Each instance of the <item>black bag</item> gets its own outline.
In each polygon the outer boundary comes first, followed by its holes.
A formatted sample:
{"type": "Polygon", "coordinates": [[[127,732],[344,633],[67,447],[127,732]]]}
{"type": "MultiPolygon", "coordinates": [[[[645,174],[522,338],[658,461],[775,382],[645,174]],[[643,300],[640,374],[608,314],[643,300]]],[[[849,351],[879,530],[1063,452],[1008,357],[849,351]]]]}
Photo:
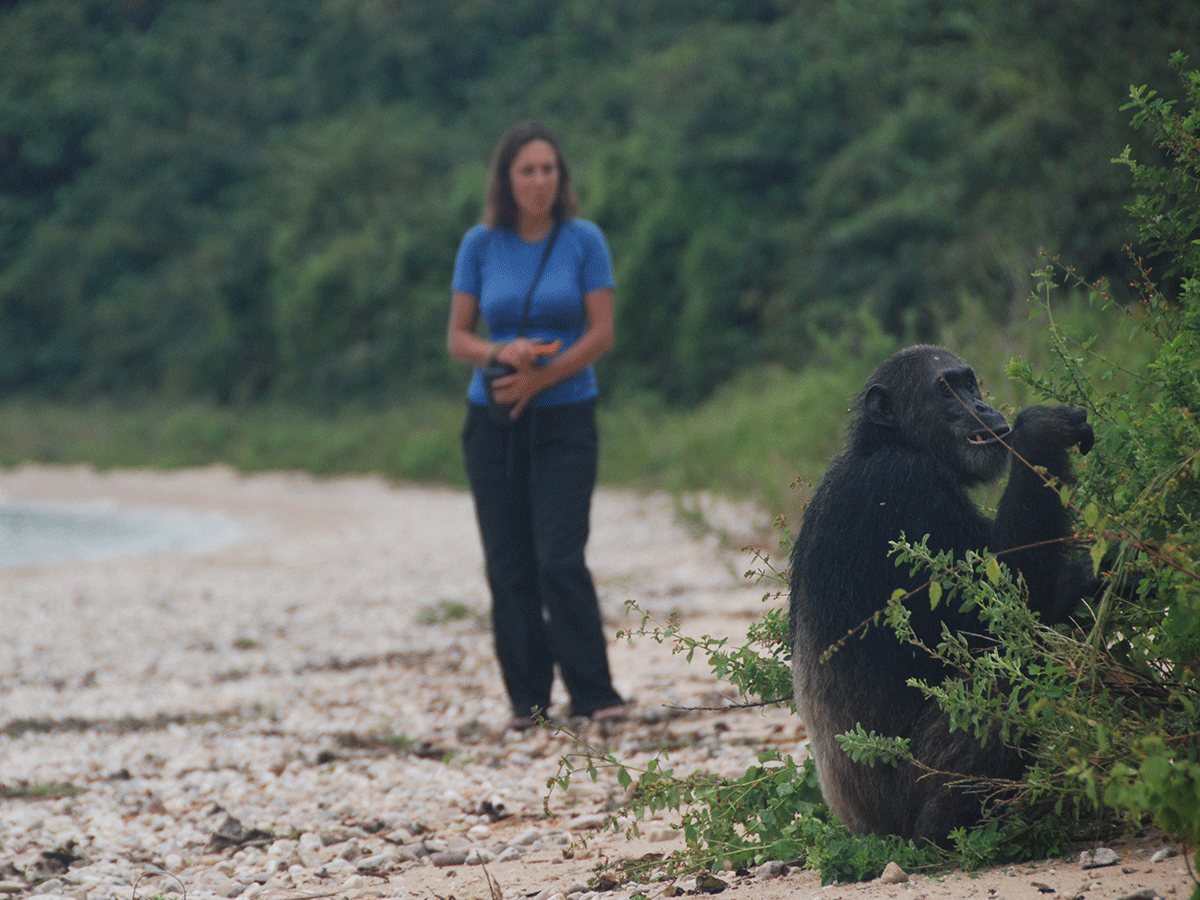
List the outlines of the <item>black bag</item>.
{"type": "Polygon", "coordinates": [[[511,421],[511,411],[515,403],[503,403],[496,400],[493,392],[492,383],[495,379],[517,371],[513,367],[503,364],[492,365],[481,369],[484,386],[488,400],[488,410],[490,418],[497,423],[506,423],[511,421]]]}
{"type": "MultiPolygon", "coordinates": [[[[492,386],[494,380],[505,375],[514,373],[516,369],[505,364],[496,364],[481,369],[485,391],[487,395],[489,416],[495,422],[505,424],[511,422],[511,412],[516,403],[501,403],[495,399],[492,386]]],[[[556,222],[524,302],[518,337],[523,336],[527,326],[532,296],[560,230],[561,223],[556,222]]]]}

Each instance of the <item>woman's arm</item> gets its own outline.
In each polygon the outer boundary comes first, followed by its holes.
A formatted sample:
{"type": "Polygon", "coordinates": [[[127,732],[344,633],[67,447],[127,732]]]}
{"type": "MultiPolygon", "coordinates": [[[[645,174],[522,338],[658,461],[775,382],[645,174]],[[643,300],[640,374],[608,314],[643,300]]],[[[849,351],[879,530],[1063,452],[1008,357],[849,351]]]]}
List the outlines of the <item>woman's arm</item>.
{"type": "Polygon", "coordinates": [[[583,299],[586,327],[579,339],[566,350],[552,358],[540,367],[534,364],[544,346],[537,344],[527,338],[519,338],[501,346],[498,355],[500,361],[516,368],[518,372],[498,379],[492,384],[497,401],[516,403],[511,418],[518,418],[533,397],[548,388],[580,372],[610,351],[614,343],[613,288],[606,287],[594,290],[585,295],[583,299]]]}
{"type": "Polygon", "coordinates": [[[479,317],[479,299],[471,294],[455,290],[452,297],[447,336],[447,349],[452,358],[478,366],[490,365],[489,357],[498,345],[480,337],[475,333],[479,317]]]}

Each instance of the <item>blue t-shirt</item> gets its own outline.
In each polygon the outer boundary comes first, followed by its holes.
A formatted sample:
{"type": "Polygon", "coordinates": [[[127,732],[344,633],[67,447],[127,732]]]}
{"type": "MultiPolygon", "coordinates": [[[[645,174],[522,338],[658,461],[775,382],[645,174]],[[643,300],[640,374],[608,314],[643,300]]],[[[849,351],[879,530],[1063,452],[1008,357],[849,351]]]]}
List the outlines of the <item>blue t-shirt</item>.
{"type": "MultiPolygon", "coordinates": [[[[532,297],[525,336],[539,343],[562,339],[561,353],[578,340],[587,326],[583,297],[593,290],[614,287],[612,261],[602,233],[594,223],[579,219],[564,221],[532,297]]],[[[452,289],[476,297],[491,341],[512,340],[518,336],[524,301],[549,240],[549,234],[538,243],[527,243],[511,230],[476,225],[465,236],[457,253],[452,289]]],[[[590,367],[540,393],[531,402],[532,407],[551,406],[594,398],[597,392],[594,368],[590,367]]],[[[472,403],[486,404],[487,398],[479,369],[475,370],[467,394],[472,403]]]]}

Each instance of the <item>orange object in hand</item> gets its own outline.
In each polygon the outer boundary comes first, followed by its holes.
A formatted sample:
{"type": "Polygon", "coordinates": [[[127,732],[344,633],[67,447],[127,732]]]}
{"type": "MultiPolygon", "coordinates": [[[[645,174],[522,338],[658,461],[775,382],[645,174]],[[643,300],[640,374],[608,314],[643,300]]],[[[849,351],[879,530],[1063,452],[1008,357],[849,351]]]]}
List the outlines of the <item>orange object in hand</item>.
{"type": "Polygon", "coordinates": [[[558,352],[562,345],[562,339],[557,339],[549,343],[536,344],[534,348],[535,354],[539,356],[548,356],[558,352]]]}

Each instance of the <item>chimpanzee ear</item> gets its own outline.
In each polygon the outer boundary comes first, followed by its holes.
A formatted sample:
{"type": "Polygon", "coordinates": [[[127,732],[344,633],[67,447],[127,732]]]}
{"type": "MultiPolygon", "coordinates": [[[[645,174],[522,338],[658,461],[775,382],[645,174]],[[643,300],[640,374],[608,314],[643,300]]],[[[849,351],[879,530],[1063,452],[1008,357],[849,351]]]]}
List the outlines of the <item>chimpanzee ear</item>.
{"type": "Polygon", "coordinates": [[[895,426],[894,408],[891,393],[885,386],[877,383],[872,385],[868,388],[864,397],[864,408],[867,416],[872,423],[887,427],[895,426]]]}

